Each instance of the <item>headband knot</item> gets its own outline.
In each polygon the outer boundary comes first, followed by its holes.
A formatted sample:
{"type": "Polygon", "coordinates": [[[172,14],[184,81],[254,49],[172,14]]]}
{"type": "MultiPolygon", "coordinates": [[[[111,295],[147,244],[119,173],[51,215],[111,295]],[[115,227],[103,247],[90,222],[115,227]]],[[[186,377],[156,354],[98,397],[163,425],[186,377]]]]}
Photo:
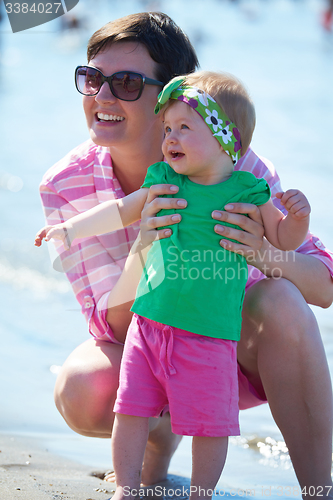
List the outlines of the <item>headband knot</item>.
{"type": "Polygon", "coordinates": [[[162,107],[171,99],[182,101],[190,106],[202,117],[214,136],[221,145],[224,151],[231,157],[234,164],[240,159],[241,141],[239,130],[223,111],[212,96],[200,89],[194,87],[182,85],[185,81],[184,77],[179,76],[174,78],[166,85],[158,96],[158,100],[154,111],[157,115],[162,107]]]}

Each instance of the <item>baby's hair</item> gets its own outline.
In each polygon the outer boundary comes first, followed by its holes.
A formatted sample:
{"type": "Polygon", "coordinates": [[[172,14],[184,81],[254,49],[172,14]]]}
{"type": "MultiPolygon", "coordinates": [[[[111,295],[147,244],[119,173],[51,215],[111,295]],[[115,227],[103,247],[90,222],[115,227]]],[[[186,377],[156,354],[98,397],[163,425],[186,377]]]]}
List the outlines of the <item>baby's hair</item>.
{"type": "Polygon", "coordinates": [[[206,92],[216,100],[218,104],[228,117],[236,126],[240,132],[242,148],[241,153],[242,157],[245,154],[250,144],[255,126],[255,110],[254,105],[244,85],[235,77],[229,73],[225,73],[205,71],[200,71],[186,75],[183,85],[193,86],[206,92]]]}

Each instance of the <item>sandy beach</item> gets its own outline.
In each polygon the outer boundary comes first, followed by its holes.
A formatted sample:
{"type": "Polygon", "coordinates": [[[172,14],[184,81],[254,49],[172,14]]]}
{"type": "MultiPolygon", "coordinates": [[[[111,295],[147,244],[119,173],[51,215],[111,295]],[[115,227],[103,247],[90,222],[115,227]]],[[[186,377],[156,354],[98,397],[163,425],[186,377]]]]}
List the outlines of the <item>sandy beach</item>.
{"type": "MultiPolygon", "coordinates": [[[[104,475],[105,470],[93,468],[53,453],[48,448],[43,438],[21,434],[0,433],[0,500],[106,500],[112,498],[114,491],[114,485],[99,478],[104,475]]],[[[152,500],[185,500],[189,497],[190,478],[179,474],[170,473],[166,480],[151,487],[141,488],[138,493],[142,498],[146,497],[152,500]]],[[[254,498],[262,497],[261,490],[224,487],[220,482],[213,495],[213,499],[223,498],[240,500],[244,495],[254,498]]],[[[271,500],[277,500],[275,496],[270,494],[271,500]]]]}
{"type": "Polygon", "coordinates": [[[0,434],[0,499],[5,500],[66,500],[104,500],[111,497],[113,492],[112,486],[92,475],[93,470],[89,467],[50,453],[40,440],[24,436],[0,434]]]}
{"type": "MultiPolygon", "coordinates": [[[[106,471],[98,470],[57,455],[49,451],[42,438],[33,437],[16,434],[0,434],[0,500],[103,500],[110,499],[114,492],[114,485],[103,480],[98,477],[103,475],[106,471]]],[[[147,487],[139,490],[140,495],[155,498],[171,499],[172,497],[182,500],[188,495],[183,494],[185,488],[189,489],[190,483],[189,478],[169,473],[167,480],[155,485],[155,489],[147,487]]],[[[230,498],[230,494],[226,492],[225,497],[230,498]]]]}

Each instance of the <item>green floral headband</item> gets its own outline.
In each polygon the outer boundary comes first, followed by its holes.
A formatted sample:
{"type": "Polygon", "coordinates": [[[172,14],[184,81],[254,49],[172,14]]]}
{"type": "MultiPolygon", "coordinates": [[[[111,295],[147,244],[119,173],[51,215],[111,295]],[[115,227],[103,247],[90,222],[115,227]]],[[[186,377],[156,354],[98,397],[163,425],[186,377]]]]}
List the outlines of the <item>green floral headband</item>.
{"type": "Polygon", "coordinates": [[[241,140],[239,131],[234,123],[231,122],[226,114],[222,110],[215,100],[207,93],[197,88],[189,86],[181,86],[185,79],[184,77],[174,77],[164,88],[158,97],[158,101],[155,108],[155,115],[159,112],[163,106],[170,98],[184,102],[193,108],[204,120],[213,134],[219,142],[224,150],[232,159],[235,165],[240,158],[241,154],[241,140]]]}

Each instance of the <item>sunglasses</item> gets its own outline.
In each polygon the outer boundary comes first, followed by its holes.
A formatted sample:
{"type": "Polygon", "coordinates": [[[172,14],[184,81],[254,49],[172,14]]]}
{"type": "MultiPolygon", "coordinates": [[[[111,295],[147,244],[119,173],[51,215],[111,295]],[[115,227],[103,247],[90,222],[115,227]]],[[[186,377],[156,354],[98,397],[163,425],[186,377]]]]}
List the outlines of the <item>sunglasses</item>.
{"type": "Polygon", "coordinates": [[[109,84],[110,90],[115,97],[121,100],[128,101],[134,101],[139,99],[146,84],[151,85],[164,86],[164,83],[153,79],[148,78],[138,73],[126,71],[117,72],[107,77],[102,74],[102,72],[95,68],[87,66],[78,66],[75,71],[75,81],[76,89],[82,94],[86,96],[96,96],[100,90],[105,81],[109,84]]]}

